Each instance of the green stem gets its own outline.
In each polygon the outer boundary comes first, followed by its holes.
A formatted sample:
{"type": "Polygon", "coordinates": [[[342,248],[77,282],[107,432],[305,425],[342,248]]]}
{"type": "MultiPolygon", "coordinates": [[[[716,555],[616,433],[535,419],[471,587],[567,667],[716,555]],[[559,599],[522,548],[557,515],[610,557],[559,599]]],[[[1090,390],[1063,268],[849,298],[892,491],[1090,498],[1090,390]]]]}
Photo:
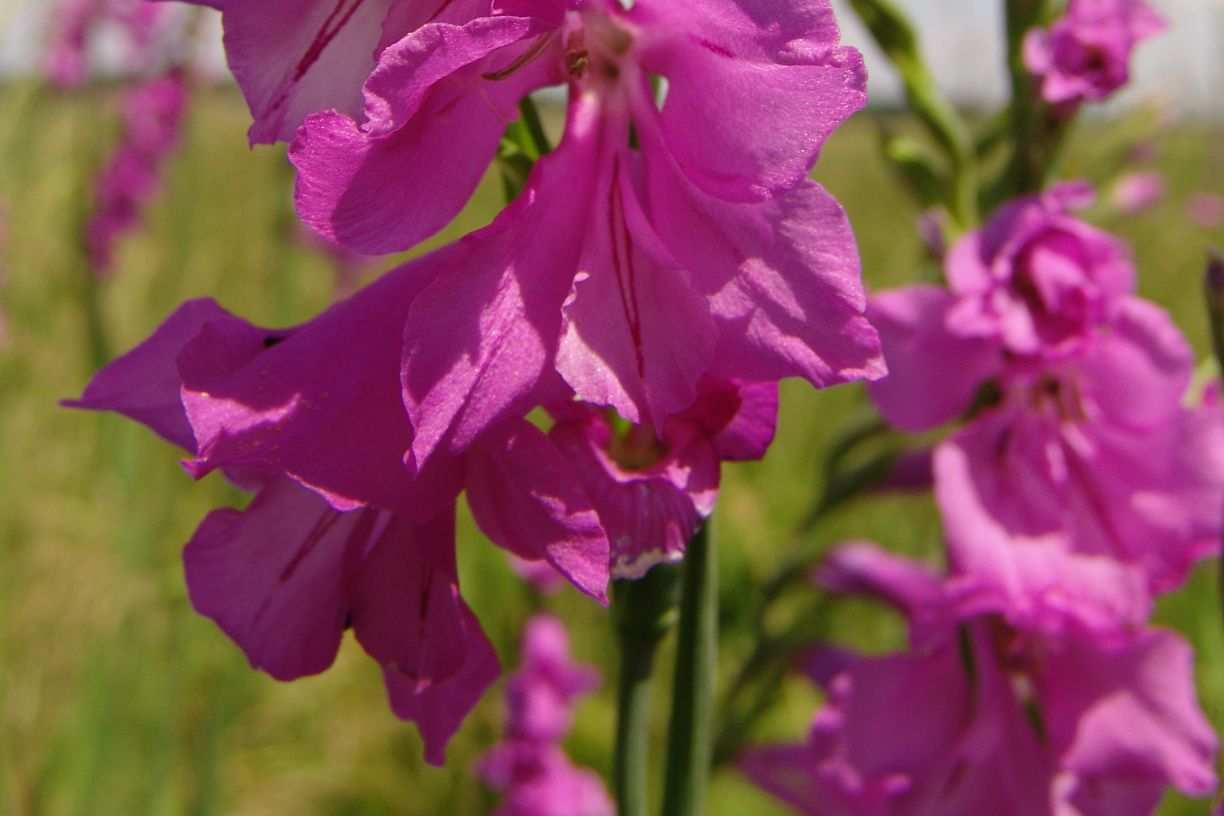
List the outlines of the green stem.
{"type": "Polygon", "coordinates": [[[641,579],[634,581],[618,581],[613,585],[614,601],[613,612],[620,654],[617,701],[618,715],[613,777],[619,816],[645,816],[648,812],[647,800],[650,723],[650,684],[656,652],[661,641],[674,624],[679,571],[675,566],[656,566],[641,579]]]}
{"type": "Polygon", "coordinates": [[[718,626],[718,590],[716,550],[711,521],[707,521],[688,545],[684,562],[684,580],[673,687],[672,709],[668,740],[667,771],[662,810],[663,816],[702,816],[711,765],[713,699],[717,668],[718,626]]]}
{"type": "Polygon", "coordinates": [[[1008,46],[1008,66],[1011,84],[1010,112],[1013,152],[1004,174],[1002,189],[994,197],[999,200],[1040,190],[1049,176],[1072,119],[1072,114],[1063,115],[1043,102],[1035,82],[1024,62],[1024,40],[1029,31],[1046,23],[1050,16],[1052,0],[1006,0],[1006,19],[1008,46]]]}
{"type": "Polygon", "coordinates": [[[529,97],[525,97],[520,103],[520,110],[524,124],[535,148],[538,157],[548,154],[552,149],[551,143],[545,131],[537,108],[533,100],[529,97]]]}

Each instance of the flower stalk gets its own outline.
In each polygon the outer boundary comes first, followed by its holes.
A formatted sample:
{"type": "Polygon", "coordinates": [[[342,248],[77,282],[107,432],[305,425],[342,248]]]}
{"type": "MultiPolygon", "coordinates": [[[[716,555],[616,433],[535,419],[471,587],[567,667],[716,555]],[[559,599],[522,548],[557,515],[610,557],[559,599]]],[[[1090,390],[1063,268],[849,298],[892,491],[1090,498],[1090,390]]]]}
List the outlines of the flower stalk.
{"type": "Polygon", "coordinates": [[[718,590],[717,557],[711,521],[706,521],[688,545],[684,562],[684,577],[676,655],[671,718],[668,738],[667,771],[662,810],[663,816],[702,816],[711,765],[713,700],[717,668],[718,622],[718,590]]]}
{"type": "Polygon", "coordinates": [[[645,816],[648,812],[650,712],[651,680],[658,646],[675,624],[680,573],[677,567],[659,565],[636,581],[617,581],[613,587],[613,616],[620,656],[617,696],[617,726],[613,773],[613,789],[619,816],[645,816]]]}

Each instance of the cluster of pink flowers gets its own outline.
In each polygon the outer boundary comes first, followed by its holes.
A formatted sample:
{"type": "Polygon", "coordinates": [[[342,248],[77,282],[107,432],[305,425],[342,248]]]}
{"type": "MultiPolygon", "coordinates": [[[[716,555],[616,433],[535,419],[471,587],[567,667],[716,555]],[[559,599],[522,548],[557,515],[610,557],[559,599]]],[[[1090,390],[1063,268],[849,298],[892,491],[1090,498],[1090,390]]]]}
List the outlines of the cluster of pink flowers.
{"type": "Polygon", "coordinates": [[[106,274],[111,270],[114,250],[118,239],[138,225],[146,203],[158,190],[165,163],[178,144],[182,122],[187,109],[189,83],[184,70],[174,69],[159,77],[145,81],[123,92],[121,103],[122,127],[119,143],[97,179],[94,208],[86,228],[86,241],[91,267],[96,274],[106,274]]]}
{"type": "Polygon", "coordinates": [[[612,816],[615,810],[598,775],[573,766],[560,744],[572,727],[574,704],[599,686],[599,674],[592,668],[574,663],[570,657],[568,639],[563,624],[556,618],[542,615],[532,618],[526,626],[522,649],[522,664],[518,672],[509,677],[506,694],[509,711],[504,741],[484,755],[477,770],[485,783],[503,793],[503,802],[494,816],[612,816]]]}
{"type": "Polygon", "coordinates": [[[804,744],[756,749],[742,763],[753,780],[806,813],[971,814],[1151,814],[1169,785],[1195,797],[1214,791],[1217,739],[1196,701],[1190,648],[1175,634],[1148,626],[1155,598],[1178,587],[1198,560],[1217,553],[1224,522],[1224,417],[1215,387],[1187,403],[1194,361],[1189,346],[1164,311],[1134,295],[1135,274],[1128,252],[1118,240],[1073,216],[1092,196],[1083,184],[1061,184],[1044,194],[1015,200],[953,246],[944,263],[948,286],[918,285],[879,294],[869,307],[893,374],[869,387],[881,414],[898,429],[917,432],[958,423],[933,451],[931,472],[947,545],[948,573],[941,577],[866,544],[836,550],[818,576],[827,591],[882,597],[910,620],[910,650],[902,655],[867,658],[825,648],[808,655],[808,673],[829,697],[804,744]]]}
{"type": "Polygon", "coordinates": [[[807,815],[872,814],[963,816],[988,813],[1021,816],[1108,816],[1152,814],[1170,785],[1190,795],[1205,796],[1214,791],[1217,738],[1195,700],[1192,652],[1179,636],[1163,629],[1138,627],[1117,641],[1043,630],[1003,615],[966,613],[957,603],[958,589],[923,567],[864,543],[845,545],[832,554],[817,577],[827,590],[883,600],[909,622],[911,646],[905,654],[867,657],[831,647],[813,648],[801,661],[806,674],[825,692],[828,702],[818,714],[804,743],[756,748],[742,759],[742,768],[758,784],[807,815]]]}
{"type": "Polygon", "coordinates": [[[185,467],[197,478],[216,470],[257,496],[244,511],[220,510],[207,517],[186,550],[191,602],[242,647],[256,666],[286,681],[326,669],[348,627],[383,671],[394,712],[419,724],[429,761],[441,763],[446,741],[497,674],[497,659],[459,592],[453,535],[456,500],[463,492],[481,531],[517,558],[553,569],[591,597],[605,602],[610,578],[636,578],[656,564],[681,559],[687,541],[715,505],[722,462],[762,457],[774,435],[778,379],[801,376],[817,387],[884,375],[878,336],[868,321],[855,240],[841,206],[807,176],[827,136],[866,101],[861,55],[842,45],[828,0],[705,0],[693,6],[641,0],[628,9],[614,0],[448,0],[439,4],[209,0],[223,12],[229,62],[253,112],[252,142],[290,141],[299,214],[329,242],[367,255],[408,248],[444,226],[467,201],[527,94],[553,84],[569,90],[561,144],[539,160],[521,192],[488,227],[392,271],[302,326],[259,329],[206,300],[185,303],[147,341],[100,372],[75,406],[125,413],[189,452],[185,467]],[[652,76],[668,81],[665,102],[654,93],[652,76]]]}

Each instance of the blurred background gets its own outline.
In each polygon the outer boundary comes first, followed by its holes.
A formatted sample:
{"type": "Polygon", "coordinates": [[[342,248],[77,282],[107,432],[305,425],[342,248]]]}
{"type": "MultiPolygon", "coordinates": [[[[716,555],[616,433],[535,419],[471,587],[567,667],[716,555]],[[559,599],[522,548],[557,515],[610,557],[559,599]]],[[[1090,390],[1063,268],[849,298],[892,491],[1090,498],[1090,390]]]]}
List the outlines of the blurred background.
{"type": "MultiPolygon", "coordinates": [[[[359,280],[392,266],[396,258],[351,265],[302,239],[289,202],[291,179],[281,149],[246,148],[247,109],[225,78],[214,24],[201,28],[189,112],[178,147],[138,229],[122,240],[111,273],[99,278],[88,262],[81,231],[93,205],[94,179],[118,137],[122,66],[111,43],[96,44],[97,79],[74,91],[52,90],[41,77],[48,0],[0,0],[0,646],[0,814],[192,814],[365,816],[486,813],[497,801],[473,781],[472,762],[500,736],[502,683],[489,693],[452,744],[446,770],[425,767],[415,729],[391,717],[376,668],[348,641],[335,668],[322,676],[285,686],[255,672],[211,622],[192,613],[186,597],[179,560],[180,548],[208,509],[244,499],[216,478],[193,484],[177,465],[175,451],[128,421],[59,409],[56,400],[77,395],[97,366],[142,339],[184,298],[208,295],[259,324],[284,325],[307,319],[359,280]]],[[[1140,50],[1135,88],[1078,125],[1062,175],[1092,179],[1103,193],[1089,217],[1133,244],[1144,293],[1170,310],[1204,359],[1208,337],[1199,290],[1206,249],[1224,241],[1224,4],[1213,0],[1162,0],[1173,30],[1140,50]],[[1138,210],[1116,191],[1118,180],[1137,171],[1163,176],[1164,196],[1138,210]]],[[[794,540],[793,532],[820,490],[819,463],[828,440],[869,408],[861,388],[820,391],[786,385],[779,439],[765,462],[728,467],[718,513],[723,576],[724,670],[750,649],[744,624],[753,588],[794,540]]],[[[845,205],[857,230],[868,285],[878,289],[933,274],[934,267],[915,227],[919,212],[879,155],[879,134],[919,131],[902,113],[895,79],[846,12],[846,38],[870,55],[874,105],[831,139],[815,174],[845,205]]],[[[461,585],[509,670],[516,664],[520,626],[533,609],[551,608],[569,624],[577,657],[605,669],[605,688],[583,706],[568,748],[576,762],[607,773],[612,735],[612,645],[606,612],[569,590],[544,600],[534,597],[464,515],[460,541],[461,585]]],[[[981,117],[1005,99],[999,4],[985,0],[909,0],[937,75],[957,103],[981,117]]],[[[814,544],[869,537],[895,549],[937,560],[940,527],[929,497],[880,497],[849,506],[809,536],[814,544]]],[[[1224,726],[1224,629],[1213,562],[1161,605],[1159,620],[1180,630],[1197,648],[1201,699],[1217,727],[1224,726]]],[[[823,627],[833,638],[872,652],[901,646],[898,623],[856,605],[835,607],[823,627]]],[[[819,698],[796,680],[755,736],[764,739],[799,739],[819,698]]],[[[713,815],[783,813],[730,772],[721,772],[710,804],[713,815]]],[[[502,204],[500,182],[492,173],[465,212],[430,247],[486,223],[502,204]]],[[[1207,814],[1209,805],[1170,799],[1162,814],[1207,814]]],[[[545,99],[545,117],[556,130],[560,107],[545,99]]]]}

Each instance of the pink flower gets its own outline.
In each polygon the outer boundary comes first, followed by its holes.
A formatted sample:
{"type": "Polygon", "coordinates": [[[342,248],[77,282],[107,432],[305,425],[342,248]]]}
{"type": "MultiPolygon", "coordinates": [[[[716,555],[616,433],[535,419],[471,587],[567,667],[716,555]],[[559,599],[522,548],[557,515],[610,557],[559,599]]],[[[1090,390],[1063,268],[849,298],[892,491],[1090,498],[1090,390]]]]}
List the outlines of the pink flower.
{"type": "Polygon", "coordinates": [[[1029,33],[1024,44],[1025,66],[1039,79],[1042,97],[1052,105],[1073,106],[1083,102],[1103,100],[1130,81],[1130,56],[1138,44],[1165,29],[1165,21],[1143,0],[1071,0],[1065,15],[1048,30],[1037,29],[1029,33]]]}
{"type": "Polygon", "coordinates": [[[119,144],[97,181],[95,209],[86,227],[86,240],[92,267],[97,274],[109,272],[112,263],[114,247],[119,238],[138,224],[144,206],[155,193],[165,162],[177,144],[188,95],[187,81],[181,71],[173,70],[165,75],[127,90],[122,100],[123,128],[119,144]]]}
{"type": "Polygon", "coordinates": [[[722,461],[761,459],[773,438],[777,413],[777,385],[703,381],[697,403],[687,411],[668,419],[660,437],[644,426],[634,426],[620,434],[606,412],[573,402],[558,408],[550,437],[576,469],[582,484],[593,503],[611,543],[613,577],[625,579],[641,578],[653,565],[681,560],[690,539],[715,507],[722,461]]]}
{"type": "Polygon", "coordinates": [[[950,613],[941,581],[920,567],[863,544],[834,551],[821,578],[835,590],[878,597],[904,613],[911,623],[911,650],[895,656],[865,657],[827,648],[814,649],[806,660],[808,674],[826,693],[829,703],[816,715],[807,743],[754,749],[740,763],[752,780],[805,814],[933,814],[963,816],[988,812],[1021,816],[1151,814],[1168,786],[1193,796],[1210,795],[1216,783],[1213,761],[1218,741],[1196,702],[1190,649],[1177,635],[1158,629],[1136,630],[1123,642],[1106,645],[1089,638],[1054,638],[1014,628],[993,617],[958,618],[950,613]]]}
{"type": "Polygon", "coordinates": [[[492,816],[613,816],[615,809],[599,777],[588,770],[574,767],[562,749],[554,744],[511,741],[498,746],[485,755],[478,769],[479,775],[486,784],[503,793],[503,800],[492,816]]]}
{"type": "Polygon", "coordinates": [[[504,793],[503,804],[494,812],[500,816],[612,816],[614,809],[598,776],[573,766],[559,745],[572,726],[572,705],[578,697],[588,694],[600,684],[595,669],[574,663],[569,654],[568,639],[563,625],[558,619],[542,614],[529,620],[524,638],[522,665],[507,685],[509,712],[505,741],[484,755],[478,767],[479,776],[491,787],[504,793]]]}
{"type": "Polygon", "coordinates": [[[1158,204],[1165,196],[1166,188],[1164,176],[1157,172],[1138,172],[1125,175],[1118,179],[1111,192],[1110,201],[1113,208],[1126,215],[1137,214],[1158,204]]]}
{"type": "Polygon", "coordinates": [[[528,622],[524,636],[520,669],[510,678],[506,692],[509,709],[509,718],[505,732],[510,739],[543,742],[560,742],[572,728],[573,706],[577,700],[597,689],[601,680],[595,668],[575,663],[570,656],[568,636],[560,620],[546,615],[537,615],[528,622]]]}
{"type": "Polygon", "coordinates": [[[1148,616],[1153,596],[1176,587],[1196,561],[1218,550],[1224,492],[1223,424],[1217,405],[1183,408],[1194,359],[1182,335],[1161,310],[1131,295],[1133,271],[1116,241],[1049,209],[1049,197],[1011,204],[981,232],[966,237],[948,257],[951,291],[927,285],[886,292],[872,301],[871,316],[881,333],[892,376],[871,386],[872,396],[887,421],[907,431],[921,431],[966,416],[969,423],[937,447],[934,457],[935,490],[944,521],[958,591],[967,611],[1000,613],[1027,627],[1084,629],[1107,635],[1140,623],[1148,616]]]}
{"type": "Polygon", "coordinates": [[[324,234],[365,252],[383,252],[411,245],[449,220],[482,175],[520,96],[541,84],[565,80],[571,87],[566,136],[557,151],[541,160],[522,195],[472,247],[481,246],[462,270],[422,292],[406,325],[406,384],[418,465],[439,449],[458,450],[481,426],[466,406],[481,405],[481,421],[521,410],[522,399],[555,369],[583,402],[611,406],[633,423],[656,426],[693,403],[702,377],[761,381],[799,375],[818,385],[882,375],[875,334],[863,318],[857,254],[841,207],[804,176],[825,136],[863,102],[861,60],[838,42],[825,3],[793,3],[770,12],[773,27],[765,28],[728,0],[716,0],[718,26],[690,32],[695,18],[641,2],[630,11],[591,2],[580,11],[526,17],[503,14],[458,26],[431,22],[385,50],[367,85],[364,123],[334,112],[310,116],[293,147],[300,214],[324,234]],[[660,112],[645,82],[649,71],[669,76],[669,99],[660,112]],[[460,356],[440,353],[438,337],[458,337],[469,352],[460,356]],[[642,150],[629,150],[627,135],[632,123],[642,150]],[[496,393],[477,396],[472,389],[496,381],[496,393]],[[524,262],[545,246],[548,256],[524,262]],[[719,88],[717,105],[706,88],[719,88]]]}
{"type": "Polygon", "coordinates": [[[1192,222],[1206,229],[1215,229],[1224,224],[1224,197],[1213,193],[1198,193],[1189,197],[1185,206],[1186,215],[1192,222]]]}

